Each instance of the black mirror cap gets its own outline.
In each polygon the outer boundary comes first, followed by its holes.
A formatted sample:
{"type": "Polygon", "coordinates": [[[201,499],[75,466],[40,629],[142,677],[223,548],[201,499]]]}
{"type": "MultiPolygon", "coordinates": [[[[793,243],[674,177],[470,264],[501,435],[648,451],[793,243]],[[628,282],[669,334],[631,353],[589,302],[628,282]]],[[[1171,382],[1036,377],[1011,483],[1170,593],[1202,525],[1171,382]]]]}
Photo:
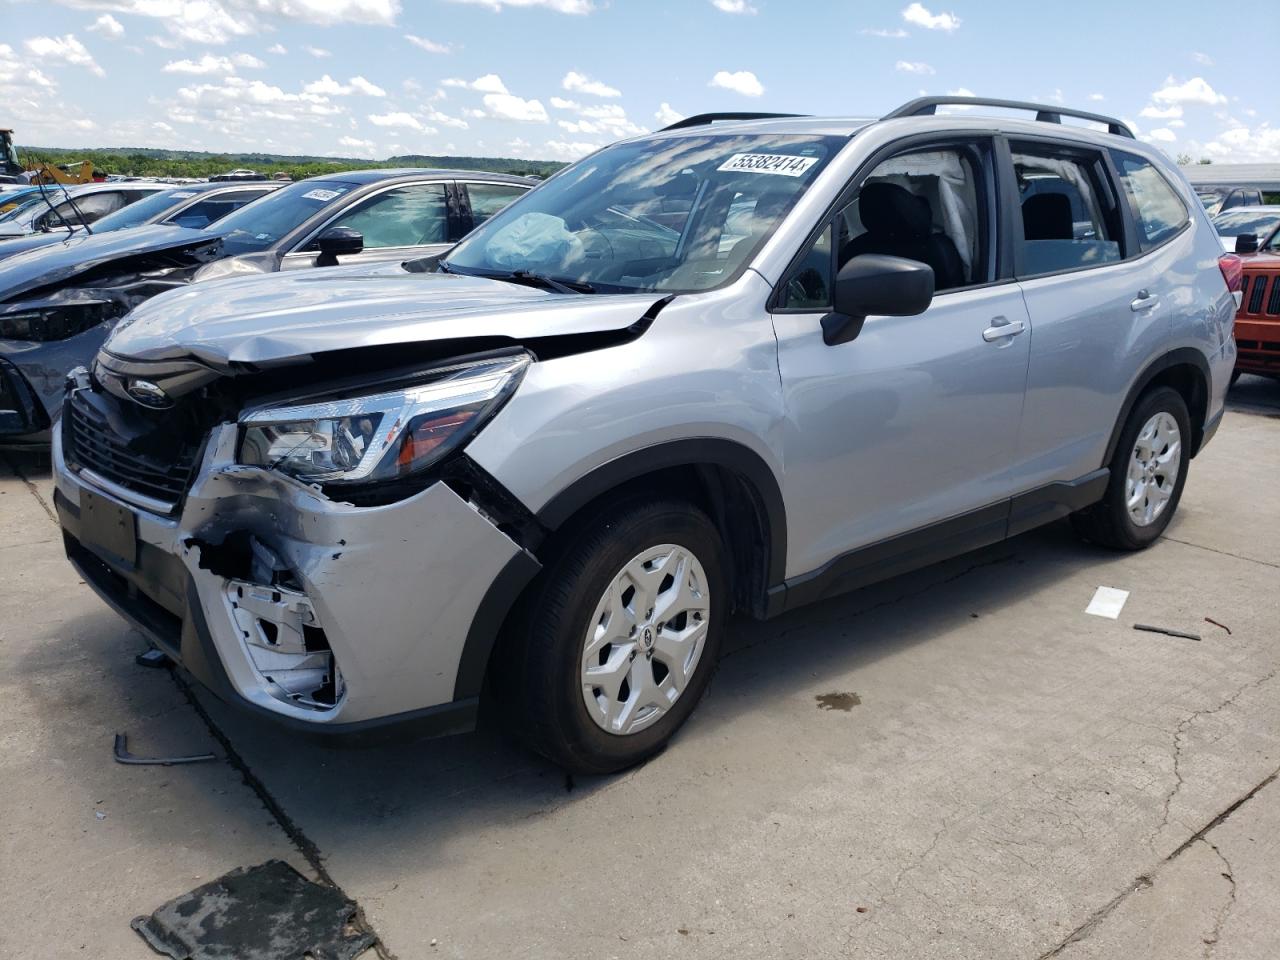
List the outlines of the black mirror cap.
{"type": "Polygon", "coordinates": [[[363,233],[347,227],[334,227],[319,236],[317,243],[319,251],[317,266],[328,266],[337,265],[337,256],[361,253],[364,247],[363,233]]]}
{"type": "Polygon", "coordinates": [[[1259,237],[1255,234],[1240,234],[1235,239],[1235,243],[1234,252],[1238,254],[1245,254],[1256,253],[1259,248],[1259,237]]]}
{"type": "Polygon", "coordinates": [[[897,316],[915,316],[927,310],[933,298],[935,278],[932,267],[919,261],[879,254],[863,254],[851,258],[840,270],[834,283],[833,312],[822,318],[824,341],[828,346],[849,342],[857,337],[868,315],[897,316]]]}

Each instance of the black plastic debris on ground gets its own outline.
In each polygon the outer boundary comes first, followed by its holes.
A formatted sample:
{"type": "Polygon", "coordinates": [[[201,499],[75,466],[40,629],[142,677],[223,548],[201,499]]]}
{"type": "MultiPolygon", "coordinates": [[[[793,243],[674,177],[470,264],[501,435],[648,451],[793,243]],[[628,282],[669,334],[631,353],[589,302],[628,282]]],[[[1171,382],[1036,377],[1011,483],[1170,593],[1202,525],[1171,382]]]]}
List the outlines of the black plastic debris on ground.
{"type": "Polygon", "coordinates": [[[355,904],[336,890],[311,882],[283,861],[272,860],[258,866],[238,868],[161,906],[152,915],[136,917],[131,925],[155,951],[178,960],[301,960],[306,957],[318,960],[352,960],[374,943],[374,935],[354,929],[355,904]]]}

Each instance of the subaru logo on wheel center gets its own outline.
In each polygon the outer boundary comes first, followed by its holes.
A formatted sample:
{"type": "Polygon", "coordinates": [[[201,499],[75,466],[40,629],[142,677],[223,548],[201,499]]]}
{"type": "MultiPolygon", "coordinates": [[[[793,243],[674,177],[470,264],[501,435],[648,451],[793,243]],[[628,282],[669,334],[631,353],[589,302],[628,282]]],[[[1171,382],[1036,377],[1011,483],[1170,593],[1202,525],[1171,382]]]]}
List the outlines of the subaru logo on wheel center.
{"type": "Polygon", "coordinates": [[[651,629],[646,627],[643,634],[643,641],[646,648],[652,648],[653,644],[653,634],[651,629]]]}
{"type": "Polygon", "coordinates": [[[172,399],[156,384],[146,380],[135,379],[129,382],[127,392],[131,398],[140,404],[155,409],[169,408],[173,403],[172,399]]]}

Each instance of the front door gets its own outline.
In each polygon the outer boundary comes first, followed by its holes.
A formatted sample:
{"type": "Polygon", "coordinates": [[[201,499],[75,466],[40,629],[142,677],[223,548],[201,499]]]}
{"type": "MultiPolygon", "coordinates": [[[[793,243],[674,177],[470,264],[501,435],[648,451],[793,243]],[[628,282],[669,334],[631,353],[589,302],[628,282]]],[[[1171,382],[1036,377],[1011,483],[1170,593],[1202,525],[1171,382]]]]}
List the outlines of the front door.
{"type": "Polygon", "coordinates": [[[925,147],[881,162],[856,187],[857,193],[823,230],[783,281],[774,314],[786,416],[784,427],[784,491],[788,520],[788,579],[814,572],[842,554],[947,521],[939,530],[961,549],[1002,538],[1022,411],[1031,333],[1022,294],[1014,282],[995,283],[995,186],[989,142],[981,140],[925,147]],[[869,317],[856,339],[836,347],[824,344],[819,320],[830,308],[831,277],[842,263],[861,253],[884,253],[928,262],[935,272],[935,299],[923,314],[913,317],[869,317]]]}

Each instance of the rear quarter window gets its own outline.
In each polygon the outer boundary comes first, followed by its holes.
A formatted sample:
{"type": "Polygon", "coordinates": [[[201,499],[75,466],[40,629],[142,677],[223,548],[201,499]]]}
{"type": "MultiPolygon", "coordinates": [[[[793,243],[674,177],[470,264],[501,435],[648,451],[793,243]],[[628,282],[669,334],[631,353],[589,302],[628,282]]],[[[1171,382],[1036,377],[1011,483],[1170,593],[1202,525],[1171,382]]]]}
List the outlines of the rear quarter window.
{"type": "Polygon", "coordinates": [[[1116,164],[1132,215],[1138,229],[1140,245],[1144,251],[1160,245],[1180,231],[1190,219],[1188,209],[1171,184],[1148,160],[1129,154],[1118,154],[1116,164]]]}

